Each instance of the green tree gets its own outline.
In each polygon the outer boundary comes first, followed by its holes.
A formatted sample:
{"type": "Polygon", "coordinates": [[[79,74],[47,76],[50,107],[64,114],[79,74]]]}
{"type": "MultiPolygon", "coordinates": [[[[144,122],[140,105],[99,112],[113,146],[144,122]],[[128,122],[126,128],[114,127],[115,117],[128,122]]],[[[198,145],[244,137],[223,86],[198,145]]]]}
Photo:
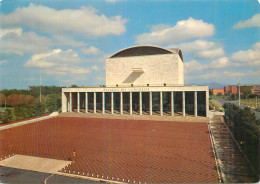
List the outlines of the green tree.
{"type": "Polygon", "coordinates": [[[213,91],[211,90],[209,90],[209,95],[212,96],[213,95],[213,91]]]}
{"type": "Polygon", "coordinates": [[[39,101],[35,103],[34,110],[34,116],[40,116],[44,114],[45,114],[46,110],[45,112],[45,107],[44,103],[40,103],[39,101]]]}
{"type": "Polygon", "coordinates": [[[13,114],[14,112],[14,119],[17,120],[21,120],[33,117],[34,115],[34,106],[16,106],[18,107],[14,107],[13,114]]]}
{"type": "Polygon", "coordinates": [[[61,107],[61,95],[59,94],[50,94],[46,96],[45,105],[46,111],[50,113],[50,112],[59,111],[61,107]]]}
{"type": "Polygon", "coordinates": [[[79,87],[75,84],[72,84],[71,87],[79,87]]]}
{"type": "Polygon", "coordinates": [[[248,98],[252,93],[252,91],[250,86],[243,86],[243,88],[242,92],[245,98],[248,98]]]}
{"type": "Polygon", "coordinates": [[[3,111],[2,118],[2,123],[7,123],[13,121],[14,117],[13,119],[13,114],[12,109],[6,109],[4,113],[3,111]]]}

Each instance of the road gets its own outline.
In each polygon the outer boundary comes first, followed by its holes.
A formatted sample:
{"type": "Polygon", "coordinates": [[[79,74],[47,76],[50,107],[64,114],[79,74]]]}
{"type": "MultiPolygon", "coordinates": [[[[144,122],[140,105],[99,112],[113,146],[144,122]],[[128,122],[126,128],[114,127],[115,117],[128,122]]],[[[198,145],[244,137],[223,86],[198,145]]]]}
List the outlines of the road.
{"type": "MultiPolygon", "coordinates": [[[[238,106],[238,102],[226,100],[227,99],[215,99],[218,101],[223,104],[226,103],[232,103],[238,106]]],[[[250,110],[255,113],[257,119],[260,119],[260,112],[256,111],[252,109],[250,110]]],[[[244,108],[243,104],[242,106],[241,104],[241,108],[244,108]]]]}

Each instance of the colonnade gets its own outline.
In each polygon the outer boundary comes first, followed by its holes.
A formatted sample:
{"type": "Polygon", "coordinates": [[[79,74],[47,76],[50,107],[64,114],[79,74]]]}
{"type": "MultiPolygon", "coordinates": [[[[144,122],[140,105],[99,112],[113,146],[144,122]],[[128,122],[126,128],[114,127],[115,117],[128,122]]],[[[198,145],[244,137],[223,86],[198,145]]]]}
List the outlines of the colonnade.
{"type": "Polygon", "coordinates": [[[148,107],[149,112],[145,111],[147,114],[152,115],[156,113],[161,116],[165,115],[166,111],[167,111],[167,115],[175,116],[177,111],[174,107],[179,107],[179,115],[186,116],[187,108],[193,114],[188,114],[198,117],[198,113],[202,112],[201,116],[207,116],[207,108],[206,97],[207,93],[205,92],[191,91],[163,92],[161,91],[157,92],[153,92],[148,92],[84,92],[65,92],[67,106],[66,110],[70,112],[75,111],[79,113],[83,109],[80,107],[84,105],[83,112],[88,113],[90,112],[89,106],[90,102],[88,101],[91,100],[91,106],[93,103],[93,108],[91,108],[91,112],[97,113],[97,94],[98,93],[101,98],[102,99],[98,98],[99,102],[101,100],[101,114],[109,113],[105,111],[110,109],[110,114],[114,114],[116,110],[120,114],[125,114],[123,105],[127,105],[128,109],[127,114],[133,115],[133,110],[140,115],[142,115],[144,111],[143,106],[144,105],[148,107]],[[145,102],[143,105],[143,99],[144,93],[149,102],[145,102]],[[135,95],[135,102],[138,101],[138,104],[133,102],[133,93],[140,93],[135,95]],[[153,103],[157,102],[159,106],[158,110],[154,110],[156,104],[153,103]],[[126,99],[128,104],[124,104],[124,96],[128,98],[126,99]],[[119,109],[115,109],[115,105],[119,103],[119,109]],[[108,93],[110,100],[106,98],[106,93],[108,93]],[[198,92],[200,97],[199,100],[200,104],[198,104],[198,92]],[[93,95],[93,100],[89,98],[90,93],[92,98],[93,95]],[[167,110],[164,110],[164,106],[166,106],[167,110]],[[164,103],[164,99],[168,101],[164,103]],[[110,101],[108,105],[106,101],[110,101]],[[110,106],[110,108],[106,108],[106,106],[110,106]],[[119,93],[119,102],[118,99],[118,93],[119,93]],[[169,93],[165,96],[164,93],[169,93]],[[122,93],[128,93],[125,95],[122,93]],[[81,97],[85,99],[83,101],[81,97]],[[178,96],[175,95],[178,93],[178,96]],[[149,93],[149,97],[147,96],[149,93]],[[115,97],[117,94],[117,98],[115,97]],[[188,107],[186,107],[186,103],[188,107]],[[139,106],[139,108],[135,107],[139,106]]]}

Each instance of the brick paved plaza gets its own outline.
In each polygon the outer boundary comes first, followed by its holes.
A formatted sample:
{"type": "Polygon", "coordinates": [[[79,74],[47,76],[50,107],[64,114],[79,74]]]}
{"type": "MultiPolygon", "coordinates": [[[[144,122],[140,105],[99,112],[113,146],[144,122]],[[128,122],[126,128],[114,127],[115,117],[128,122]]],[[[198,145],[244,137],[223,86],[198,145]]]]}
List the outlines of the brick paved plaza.
{"type": "Polygon", "coordinates": [[[0,156],[2,159],[6,156],[13,154],[17,154],[34,156],[64,160],[73,160],[72,165],[61,170],[61,172],[68,172],[77,174],[102,178],[124,182],[161,183],[172,183],[179,182],[184,183],[197,182],[218,182],[215,162],[210,140],[207,123],[191,122],[182,122],[135,120],[105,119],[91,118],[68,117],[57,117],[17,127],[1,130],[0,135],[0,156]],[[75,150],[75,158],[73,155],[73,150],[75,150]]]}

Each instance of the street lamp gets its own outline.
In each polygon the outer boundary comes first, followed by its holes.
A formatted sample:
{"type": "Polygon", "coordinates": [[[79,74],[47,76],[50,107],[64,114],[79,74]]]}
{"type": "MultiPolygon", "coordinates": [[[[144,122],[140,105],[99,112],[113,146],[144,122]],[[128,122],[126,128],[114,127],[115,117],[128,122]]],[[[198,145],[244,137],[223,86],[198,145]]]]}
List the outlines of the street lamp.
{"type": "Polygon", "coordinates": [[[239,108],[240,106],[240,83],[238,83],[238,87],[239,97],[239,108]]]}

